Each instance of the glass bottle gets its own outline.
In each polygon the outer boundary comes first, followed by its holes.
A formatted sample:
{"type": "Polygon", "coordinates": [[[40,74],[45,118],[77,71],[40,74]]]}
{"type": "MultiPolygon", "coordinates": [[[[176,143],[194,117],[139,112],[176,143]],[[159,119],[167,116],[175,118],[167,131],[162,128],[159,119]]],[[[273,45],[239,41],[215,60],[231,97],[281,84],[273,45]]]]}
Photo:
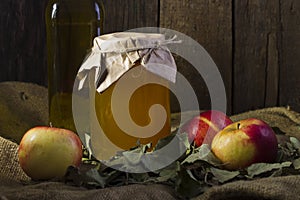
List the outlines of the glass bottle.
{"type": "Polygon", "coordinates": [[[94,38],[102,34],[103,30],[104,11],[102,1],[100,0],[49,0],[47,5],[45,14],[47,38],[47,51],[48,77],[49,121],[53,127],[65,128],[76,131],[72,114],[72,94],[73,84],[78,70],[88,51],[92,46],[94,38]]]}

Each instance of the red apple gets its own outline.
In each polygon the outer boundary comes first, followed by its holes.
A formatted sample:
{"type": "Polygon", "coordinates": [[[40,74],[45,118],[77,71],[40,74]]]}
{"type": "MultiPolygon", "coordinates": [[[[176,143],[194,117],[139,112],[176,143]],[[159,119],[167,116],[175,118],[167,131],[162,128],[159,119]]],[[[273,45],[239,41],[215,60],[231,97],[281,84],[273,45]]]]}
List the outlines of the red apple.
{"type": "Polygon", "coordinates": [[[80,138],[73,132],[69,130],[59,128],[49,127],[42,127],[35,127],[27,131],[20,142],[18,150],[18,154],[19,162],[21,167],[28,176],[35,180],[45,180],[57,177],[62,177],[65,175],[66,171],[69,166],[73,166],[77,167],[80,165],[82,157],[82,144],[80,138]]]}
{"type": "Polygon", "coordinates": [[[221,130],[227,126],[232,123],[231,119],[224,113],[220,111],[214,110],[208,110],[210,111],[205,111],[200,113],[200,115],[194,117],[188,121],[182,126],[181,131],[182,132],[186,132],[190,141],[194,141],[195,146],[198,147],[205,143],[210,145],[212,140],[217,133],[221,130]]]}
{"type": "Polygon", "coordinates": [[[278,142],[275,134],[271,127],[268,124],[261,120],[253,118],[249,118],[232,124],[228,126],[218,133],[214,138],[212,142],[211,149],[214,154],[223,162],[226,169],[232,170],[241,169],[246,167],[254,163],[263,162],[267,163],[275,161],[277,154],[278,142]]]}

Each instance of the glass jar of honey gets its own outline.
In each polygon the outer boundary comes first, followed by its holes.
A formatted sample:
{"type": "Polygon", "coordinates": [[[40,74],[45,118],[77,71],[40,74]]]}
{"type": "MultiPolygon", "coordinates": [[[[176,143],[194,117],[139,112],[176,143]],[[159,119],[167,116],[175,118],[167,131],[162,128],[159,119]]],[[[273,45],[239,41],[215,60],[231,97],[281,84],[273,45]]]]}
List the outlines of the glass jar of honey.
{"type": "MultiPolygon", "coordinates": [[[[80,109],[89,109],[89,129],[82,132],[90,138],[90,142],[85,142],[91,149],[91,151],[96,158],[100,160],[104,160],[108,159],[118,151],[123,150],[128,150],[140,144],[151,144],[150,149],[154,149],[159,139],[163,138],[169,135],[171,131],[170,106],[170,91],[169,86],[170,82],[175,82],[176,72],[176,65],[171,53],[165,45],[166,41],[163,34],[123,32],[103,35],[94,39],[94,46],[91,52],[83,63],[78,73],[77,78],[78,83],[74,89],[80,91],[86,95],[88,93],[83,91],[88,87],[89,107],[80,109]]],[[[78,109],[74,104],[74,109],[78,109]]]]}

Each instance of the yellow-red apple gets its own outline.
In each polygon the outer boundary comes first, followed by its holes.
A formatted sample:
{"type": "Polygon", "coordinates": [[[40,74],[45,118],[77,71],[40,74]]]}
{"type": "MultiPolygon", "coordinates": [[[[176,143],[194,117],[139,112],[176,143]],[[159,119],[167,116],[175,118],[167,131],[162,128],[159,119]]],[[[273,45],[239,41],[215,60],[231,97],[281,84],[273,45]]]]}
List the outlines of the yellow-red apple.
{"type": "Polygon", "coordinates": [[[261,120],[253,118],[250,118],[233,123],[225,128],[216,135],[213,140],[211,145],[211,149],[214,154],[223,162],[226,169],[233,170],[242,169],[254,163],[262,162],[267,163],[275,161],[277,156],[278,144],[276,136],[274,132],[270,126],[265,122],[261,120]]]}
{"type": "Polygon", "coordinates": [[[224,113],[220,111],[214,110],[208,110],[210,111],[205,111],[200,113],[200,115],[194,117],[188,121],[182,126],[181,131],[187,133],[190,141],[191,142],[193,141],[195,146],[198,147],[202,145],[203,143],[208,144],[210,145],[212,140],[217,133],[221,130],[227,126],[232,123],[231,119],[224,113]]]}
{"type": "Polygon", "coordinates": [[[24,135],[20,143],[18,150],[18,156],[20,165],[26,174],[34,180],[47,180],[52,178],[61,177],[65,175],[66,171],[69,166],[73,166],[77,167],[80,165],[82,157],[82,144],[80,138],[73,132],[69,130],[65,129],[50,127],[43,126],[39,127],[35,127],[27,131],[24,135]]]}

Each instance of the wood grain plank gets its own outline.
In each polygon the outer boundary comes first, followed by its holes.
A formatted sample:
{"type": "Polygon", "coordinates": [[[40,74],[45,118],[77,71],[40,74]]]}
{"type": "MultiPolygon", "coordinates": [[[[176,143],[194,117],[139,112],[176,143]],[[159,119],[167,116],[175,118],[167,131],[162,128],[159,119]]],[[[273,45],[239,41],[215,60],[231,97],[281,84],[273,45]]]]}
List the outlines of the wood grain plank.
{"type": "MultiPolygon", "coordinates": [[[[231,109],[232,67],[232,5],[230,0],[162,0],[160,2],[160,27],[176,30],[189,36],[195,40],[207,50],[218,67],[224,82],[227,95],[227,109],[228,113],[231,113],[231,109]]],[[[201,109],[210,109],[210,104],[211,102],[206,84],[200,76],[195,71],[191,65],[185,61],[177,59],[178,71],[184,75],[190,82],[196,92],[201,109]]]]}
{"type": "Polygon", "coordinates": [[[46,50],[45,44],[46,42],[44,19],[44,11],[46,4],[46,0],[41,0],[37,1],[31,0],[2,0],[0,10],[0,25],[1,29],[0,40],[0,65],[1,69],[0,74],[0,81],[9,81],[14,80],[38,83],[38,84],[43,85],[47,84],[46,50]]]}
{"type": "Polygon", "coordinates": [[[281,13],[282,35],[281,61],[281,65],[280,72],[281,70],[280,85],[280,104],[285,106],[289,105],[293,109],[300,112],[300,49],[300,1],[296,0],[281,0],[281,13]]]}
{"type": "Polygon", "coordinates": [[[109,0],[107,1],[103,1],[105,9],[105,13],[104,32],[108,33],[120,31],[125,31],[129,29],[137,28],[142,27],[158,27],[159,7],[159,0],[109,0]]]}
{"type": "Polygon", "coordinates": [[[280,38],[279,34],[280,36],[279,28],[276,28],[277,32],[273,31],[267,35],[267,50],[266,77],[266,81],[265,100],[264,105],[265,107],[269,107],[276,106],[278,103],[279,91],[279,70],[280,66],[279,59],[280,50],[279,48],[280,38]]]}
{"type": "Polygon", "coordinates": [[[255,0],[251,0],[243,1],[235,0],[234,7],[234,22],[234,67],[233,74],[234,80],[233,89],[234,93],[233,102],[233,112],[238,113],[249,110],[275,105],[277,104],[278,74],[278,30],[280,29],[279,18],[279,1],[255,0]]]}

